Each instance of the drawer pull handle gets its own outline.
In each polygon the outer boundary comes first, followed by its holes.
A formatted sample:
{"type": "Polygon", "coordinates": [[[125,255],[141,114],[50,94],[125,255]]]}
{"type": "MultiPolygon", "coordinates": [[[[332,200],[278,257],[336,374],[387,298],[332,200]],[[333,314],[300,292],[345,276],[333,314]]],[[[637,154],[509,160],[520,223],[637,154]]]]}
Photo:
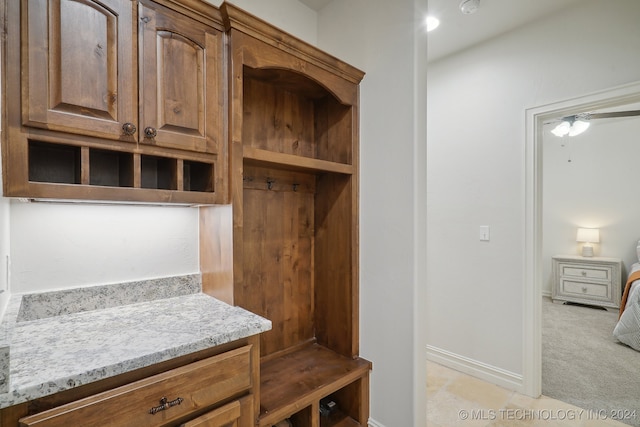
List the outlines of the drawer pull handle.
{"type": "Polygon", "coordinates": [[[588,288],[586,287],[582,287],[582,292],[585,293],[587,292],[588,288]]]}
{"type": "Polygon", "coordinates": [[[173,406],[180,405],[184,400],[185,399],[179,397],[171,401],[170,401],[165,397],[164,397],[159,401],[161,405],[154,407],[152,407],[149,411],[150,415],[154,415],[159,412],[167,409],[173,406]]]}

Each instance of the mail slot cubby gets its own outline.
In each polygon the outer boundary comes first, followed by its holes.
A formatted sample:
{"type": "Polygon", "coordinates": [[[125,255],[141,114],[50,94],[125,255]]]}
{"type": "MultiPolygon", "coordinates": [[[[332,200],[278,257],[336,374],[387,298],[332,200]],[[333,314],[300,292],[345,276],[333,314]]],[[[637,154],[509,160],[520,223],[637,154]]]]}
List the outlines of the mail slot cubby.
{"type": "Polygon", "coordinates": [[[68,184],[80,184],[81,180],[81,147],[36,141],[29,141],[28,148],[28,170],[29,181],[68,184]]]}
{"type": "Polygon", "coordinates": [[[183,163],[183,191],[210,192],[214,191],[214,164],[185,160],[183,163]]]}
{"type": "Polygon", "coordinates": [[[118,187],[133,187],[134,180],[133,159],[133,154],[129,153],[112,151],[97,149],[90,149],[90,165],[89,169],[90,185],[118,187]]]}
{"type": "Polygon", "coordinates": [[[176,159],[153,156],[142,155],[140,160],[141,166],[141,188],[155,189],[176,190],[177,188],[177,175],[176,173],[177,163],[176,159]]]}

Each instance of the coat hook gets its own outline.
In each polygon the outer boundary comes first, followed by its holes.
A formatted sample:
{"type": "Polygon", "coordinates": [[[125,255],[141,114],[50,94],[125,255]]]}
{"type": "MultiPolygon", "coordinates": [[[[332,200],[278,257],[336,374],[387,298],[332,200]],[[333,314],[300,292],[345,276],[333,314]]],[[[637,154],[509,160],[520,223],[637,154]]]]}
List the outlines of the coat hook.
{"type": "Polygon", "coordinates": [[[267,186],[268,190],[271,190],[274,182],[276,181],[270,178],[267,178],[267,186]]]}

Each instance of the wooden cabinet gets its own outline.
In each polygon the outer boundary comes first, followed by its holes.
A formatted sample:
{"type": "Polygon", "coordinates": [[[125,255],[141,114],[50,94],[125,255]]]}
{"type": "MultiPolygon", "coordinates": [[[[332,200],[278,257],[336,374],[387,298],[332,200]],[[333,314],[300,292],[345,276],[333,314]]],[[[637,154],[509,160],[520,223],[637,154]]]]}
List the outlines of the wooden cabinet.
{"type": "Polygon", "coordinates": [[[216,152],[227,142],[223,140],[224,94],[223,36],[221,32],[199,22],[161,7],[151,2],[140,3],[138,17],[140,28],[139,38],[140,110],[141,142],[172,148],[201,152],[216,152]]]}
{"type": "Polygon", "coordinates": [[[219,10],[204,3],[185,4],[171,0],[146,1],[116,0],[25,0],[2,3],[7,36],[4,72],[7,90],[3,100],[8,125],[2,140],[3,150],[4,194],[11,197],[113,200],[172,203],[223,203],[228,202],[225,94],[225,39],[219,10]]]}
{"type": "Polygon", "coordinates": [[[616,258],[568,256],[553,256],[552,261],[552,301],[566,301],[617,309],[620,305],[622,284],[621,277],[622,261],[616,258]]]}
{"type": "Polygon", "coordinates": [[[97,1],[89,0],[65,0],[51,1],[20,1],[25,21],[21,44],[24,53],[22,81],[23,121],[25,125],[76,133],[101,136],[114,139],[125,138],[122,127],[126,122],[137,124],[137,76],[134,62],[135,40],[132,36],[133,14],[131,3],[118,0],[97,1]]]}
{"type": "Polygon", "coordinates": [[[115,377],[78,387],[29,402],[0,410],[0,425],[8,427],[51,427],[84,426],[136,427],[254,427],[256,406],[254,398],[259,393],[256,380],[258,374],[259,341],[256,336],[155,365],[115,377]]]}
{"type": "Polygon", "coordinates": [[[201,234],[205,251],[201,256],[204,285],[217,295],[271,320],[274,328],[261,335],[261,396],[258,426],[269,427],[289,417],[296,427],[366,426],[369,413],[369,374],[372,363],[359,357],[358,310],[358,108],[361,71],[285,33],[225,2],[221,8],[230,39],[230,125],[231,189],[233,209],[232,267],[226,261],[223,239],[215,246],[208,241],[216,234],[224,214],[217,208],[201,209],[201,234]],[[328,397],[334,400],[339,410],[329,418],[321,418],[319,408],[320,400],[328,397]],[[217,268],[222,265],[232,269],[232,274],[223,275],[217,268]],[[219,262],[211,263],[208,257],[218,257],[219,262]]]}

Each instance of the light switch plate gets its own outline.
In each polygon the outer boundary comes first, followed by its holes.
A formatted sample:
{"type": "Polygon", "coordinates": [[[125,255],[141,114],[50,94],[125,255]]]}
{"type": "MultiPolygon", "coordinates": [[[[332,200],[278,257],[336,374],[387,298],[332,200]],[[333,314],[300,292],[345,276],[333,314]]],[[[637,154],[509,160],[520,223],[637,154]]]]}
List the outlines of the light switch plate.
{"type": "Polygon", "coordinates": [[[490,227],[488,226],[480,226],[480,241],[489,241],[490,239],[490,227]]]}

